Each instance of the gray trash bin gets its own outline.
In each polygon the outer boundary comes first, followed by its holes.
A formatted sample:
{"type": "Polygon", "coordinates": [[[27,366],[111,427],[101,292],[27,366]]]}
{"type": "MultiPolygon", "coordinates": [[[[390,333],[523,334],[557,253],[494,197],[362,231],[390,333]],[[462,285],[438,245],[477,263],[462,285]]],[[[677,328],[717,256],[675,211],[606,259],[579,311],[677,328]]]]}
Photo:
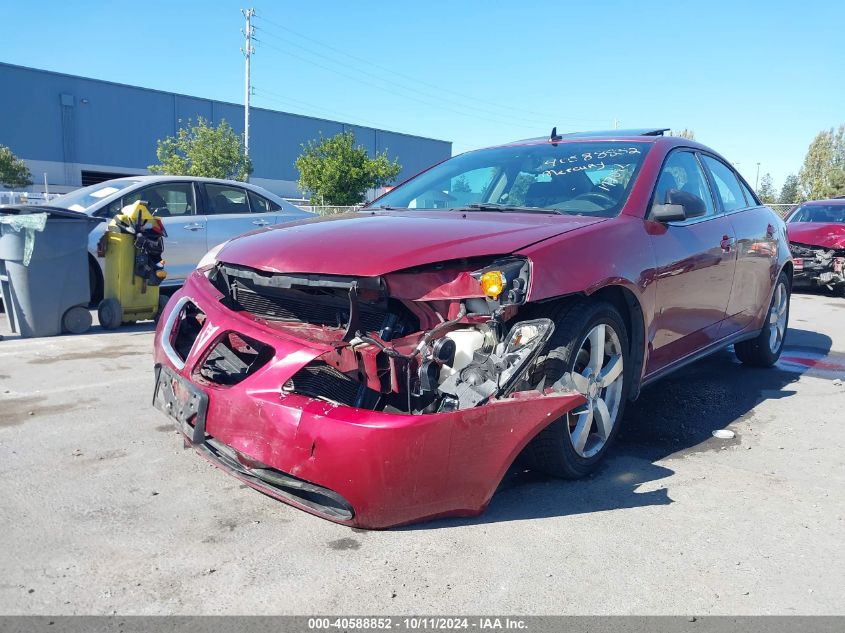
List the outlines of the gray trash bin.
{"type": "Polygon", "coordinates": [[[93,225],[102,220],[75,211],[32,205],[0,206],[0,288],[7,318],[12,332],[18,333],[25,338],[57,335],[63,332],[82,333],[91,326],[91,316],[87,306],[90,300],[87,246],[88,234],[93,225]],[[42,231],[24,228],[19,225],[30,223],[22,216],[46,214],[46,222],[42,231]]]}

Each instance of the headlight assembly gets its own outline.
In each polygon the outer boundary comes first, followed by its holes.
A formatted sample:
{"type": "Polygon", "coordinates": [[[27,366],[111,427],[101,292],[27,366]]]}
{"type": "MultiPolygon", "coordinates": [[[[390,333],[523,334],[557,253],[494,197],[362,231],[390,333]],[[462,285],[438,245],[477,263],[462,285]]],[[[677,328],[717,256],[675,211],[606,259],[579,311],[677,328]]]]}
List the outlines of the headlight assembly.
{"type": "Polygon", "coordinates": [[[472,276],[478,280],[484,296],[503,305],[516,305],[524,303],[528,290],[530,271],[528,260],[516,257],[509,257],[498,260],[483,268],[473,272],[472,276]]]}

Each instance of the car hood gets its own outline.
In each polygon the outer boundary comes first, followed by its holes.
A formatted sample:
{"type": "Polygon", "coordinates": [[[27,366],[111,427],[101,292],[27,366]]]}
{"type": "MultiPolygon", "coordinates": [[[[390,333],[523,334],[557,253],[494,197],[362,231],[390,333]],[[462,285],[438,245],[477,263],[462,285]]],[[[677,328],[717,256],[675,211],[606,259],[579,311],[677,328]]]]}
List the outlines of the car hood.
{"type": "Polygon", "coordinates": [[[798,222],[787,225],[788,235],[790,241],[812,246],[817,246],[830,249],[838,249],[845,248],[845,224],[839,223],[798,222]]]}
{"type": "Polygon", "coordinates": [[[462,258],[507,254],[542,240],[602,221],[607,218],[490,212],[443,211],[363,212],[332,217],[325,217],[274,227],[240,237],[228,243],[217,256],[220,261],[272,272],[294,273],[339,274],[357,276],[374,276],[421,265],[462,258]]]}

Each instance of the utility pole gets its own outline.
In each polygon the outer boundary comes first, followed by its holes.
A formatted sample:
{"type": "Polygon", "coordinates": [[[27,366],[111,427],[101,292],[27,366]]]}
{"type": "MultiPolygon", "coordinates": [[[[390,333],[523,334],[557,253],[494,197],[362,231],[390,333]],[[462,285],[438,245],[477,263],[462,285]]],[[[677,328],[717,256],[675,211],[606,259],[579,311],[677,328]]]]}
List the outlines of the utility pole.
{"type": "Polygon", "coordinates": [[[250,75],[250,67],[251,55],[254,54],[255,50],[251,43],[254,38],[254,28],[251,24],[251,19],[255,14],[255,9],[241,9],[246,21],[245,28],[242,32],[245,37],[245,43],[244,48],[240,50],[244,54],[245,60],[245,85],[244,108],[244,149],[247,156],[249,155],[249,144],[250,132],[249,127],[250,105],[251,90],[250,75]]]}
{"type": "Polygon", "coordinates": [[[756,165],[757,167],[755,181],[755,189],[754,187],[755,193],[758,189],[759,178],[760,168],[760,162],[757,162],[756,165]]]}

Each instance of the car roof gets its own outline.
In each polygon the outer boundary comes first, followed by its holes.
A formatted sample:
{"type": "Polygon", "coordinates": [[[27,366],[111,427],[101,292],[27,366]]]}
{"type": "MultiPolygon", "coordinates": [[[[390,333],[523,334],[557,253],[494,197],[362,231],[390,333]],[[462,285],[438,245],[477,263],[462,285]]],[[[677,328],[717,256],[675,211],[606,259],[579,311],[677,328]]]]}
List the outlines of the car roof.
{"type": "MultiPolygon", "coordinates": [[[[154,182],[188,181],[197,182],[214,183],[241,186],[273,194],[265,189],[251,183],[227,179],[192,176],[164,175],[125,175],[111,180],[136,180],[147,183],[154,182]]],[[[99,184],[104,184],[110,181],[104,181],[99,184]]]]}
{"type": "Polygon", "coordinates": [[[552,137],[558,138],[562,141],[568,139],[575,139],[582,140],[586,139],[597,140],[612,140],[633,137],[660,137],[671,128],[647,128],[625,129],[618,129],[598,131],[580,131],[557,134],[554,127],[550,136],[532,138],[514,142],[513,144],[552,142],[552,137]]]}
{"type": "MultiPolygon", "coordinates": [[[[300,208],[272,192],[250,182],[242,182],[238,180],[228,180],[224,178],[207,178],[203,176],[179,176],[138,174],[123,176],[104,181],[97,184],[106,185],[115,180],[137,180],[139,184],[149,185],[159,182],[203,182],[211,184],[228,185],[250,189],[273,201],[287,211],[303,211],[300,208]]],[[[113,195],[102,199],[111,201],[114,197],[119,199],[120,195],[113,195]]],[[[103,205],[93,205],[98,207],[103,205]]]]}
{"type": "Polygon", "coordinates": [[[845,196],[833,198],[817,200],[807,201],[802,204],[806,205],[835,205],[833,206],[845,205],[845,196]]]}
{"type": "Polygon", "coordinates": [[[578,143],[593,141],[598,142],[615,141],[659,144],[672,147],[679,146],[691,147],[718,155],[714,150],[694,140],[678,136],[668,136],[664,134],[671,128],[644,128],[573,132],[557,134],[555,127],[549,136],[524,139],[489,147],[483,149],[550,144],[554,145],[579,142],[578,143]]]}
{"type": "MultiPolygon", "coordinates": [[[[109,182],[130,180],[137,181],[139,185],[133,185],[133,190],[139,186],[160,182],[183,182],[187,181],[243,187],[270,199],[288,213],[295,211],[303,213],[308,213],[277,195],[257,185],[246,182],[224,179],[193,176],[158,175],[127,175],[97,183],[106,187],[109,182]]],[[[126,189],[104,197],[100,201],[90,207],[86,211],[99,209],[126,194],[126,189]]]]}

